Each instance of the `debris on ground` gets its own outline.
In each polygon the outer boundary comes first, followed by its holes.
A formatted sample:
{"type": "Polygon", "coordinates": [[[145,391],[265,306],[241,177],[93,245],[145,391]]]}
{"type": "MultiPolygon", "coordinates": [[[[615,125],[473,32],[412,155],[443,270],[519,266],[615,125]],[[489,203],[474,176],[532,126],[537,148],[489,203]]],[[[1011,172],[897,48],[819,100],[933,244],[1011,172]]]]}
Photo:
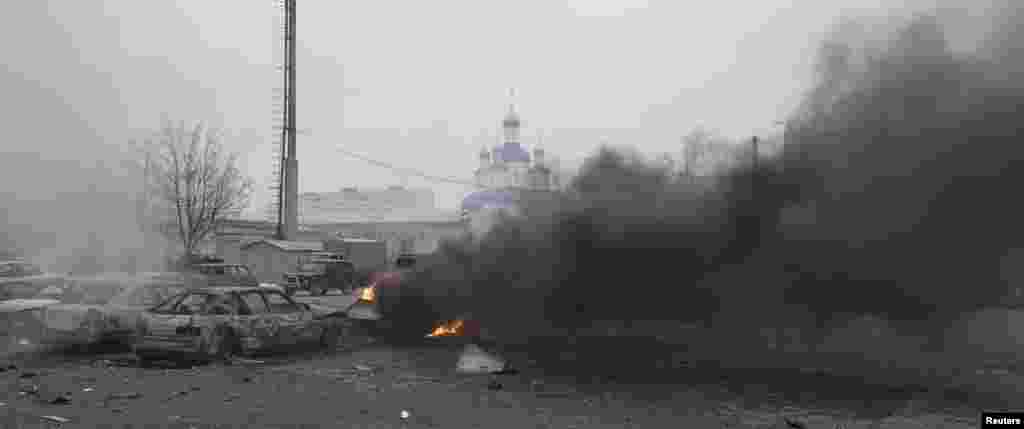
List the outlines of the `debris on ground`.
{"type": "Polygon", "coordinates": [[[410,412],[406,410],[402,410],[400,414],[400,418],[404,420],[405,420],[411,417],[411,413],[410,412]]]}
{"type": "Polygon", "coordinates": [[[233,364],[250,365],[262,364],[266,362],[260,360],[248,359],[244,358],[236,357],[229,362],[233,364]]]}
{"type": "Polygon", "coordinates": [[[792,429],[807,429],[807,427],[804,423],[785,417],[784,416],[783,421],[786,425],[787,428],[792,429]]]}
{"type": "Polygon", "coordinates": [[[535,392],[535,396],[542,398],[567,398],[575,395],[578,393],[571,391],[543,391],[539,392],[535,392]]]}
{"type": "Polygon", "coordinates": [[[488,374],[497,373],[505,370],[507,365],[506,361],[498,356],[483,350],[480,346],[473,344],[468,344],[463,351],[456,364],[456,368],[457,372],[468,374],[488,374]]]}
{"type": "Polygon", "coordinates": [[[82,389],[83,392],[91,392],[95,390],[95,389],[91,387],[87,387],[82,389]]]}
{"type": "Polygon", "coordinates": [[[136,399],[141,398],[142,394],[135,392],[126,392],[122,393],[112,393],[107,396],[107,399],[115,400],[132,399],[136,399]]]}
{"type": "Polygon", "coordinates": [[[424,376],[413,374],[402,374],[397,377],[399,380],[409,382],[431,382],[438,383],[442,381],[442,379],[438,377],[434,377],[424,376]]]}
{"type": "Polygon", "coordinates": [[[487,383],[487,388],[490,390],[500,390],[504,387],[501,383],[496,380],[490,380],[488,384],[487,383]]]}
{"type": "Polygon", "coordinates": [[[173,392],[168,399],[173,399],[177,397],[185,396],[189,395],[187,391],[175,391],[177,392],[173,392]]]}
{"type": "Polygon", "coordinates": [[[18,377],[22,379],[35,378],[39,376],[39,374],[38,373],[29,371],[28,371],[21,373],[18,377]]]}
{"type": "Polygon", "coordinates": [[[364,372],[369,372],[373,371],[373,368],[369,366],[358,364],[354,365],[353,364],[353,368],[359,371],[364,372]]]}
{"type": "Polygon", "coordinates": [[[70,392],[62,395],[58,395],[48,402],[53,405],[67,405],[71,403],[71,397],[70,392]]]}
{"type": "Polygon", "coordinates": [[[60,424],[66,423],[70,422],[70,419],[65,418],[57,416],[40,416],[41,419],[47,421],[60,424]]]}

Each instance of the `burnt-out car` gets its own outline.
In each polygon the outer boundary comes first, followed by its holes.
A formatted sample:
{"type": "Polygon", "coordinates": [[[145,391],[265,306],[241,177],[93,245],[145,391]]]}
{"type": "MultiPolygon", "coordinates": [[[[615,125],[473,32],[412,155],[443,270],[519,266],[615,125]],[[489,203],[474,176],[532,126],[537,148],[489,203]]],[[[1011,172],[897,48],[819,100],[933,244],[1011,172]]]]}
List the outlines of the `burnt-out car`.
{"type": "Polygon", "coordinates": [[[42,327],[40,322],[42,309],[49,306],[60,302],[52,299],[13,299],[11,300],[0,301],[0,341],[4,346],[4,351],[11,352],[36,344],[42,327]]]}
{"type": "Polygon", "coordinates": [[[64,282],[64,276],[44,272],[39,266],[25,260],[16,259],[0,261],[0,300],[32,298],[48,286],[61,286],[64,282]]]}
{"type": "Polygon", "coordinates": [[[329,349],[335,348],[345,329],[346,320],[343,313],[331,308],[297,302],[280,291],[263,287],[239,286],[211,286],[192,290],[177,295],[144,313],[139,321],[139,336],[133,350],[142,363],[166,358],[210,360],[227,360],[236,355],[243,355],[261,351],[280,351],[311,345],[319,345],[329,349]]]}
{"type": "Polygon", "coordinates": [[[481,336],[479,324],[468,315],[455,320],[435,320],[435,315],[426,310],[426,306],[418,305],[416,298],[408,295],[398,298],[395,293],[407,281],[417,274],[417,269],[423,269],[429,266],[429,261],[424,261],[425,258],[414,255],[402,254],[396,260],[391,271],[372,273],[368,286],[356,291],[357,300],[347,310],[347,315],[359,332],[376,337],[386,337],[392,339],[406,339],[453,336],[475,338],[481,336]],[[397,319],[385,317],[382,307],[381,298],[389,295],[392,299],[392,315],[399,314],[397,319]]]}
{"type": "MultiPolygon", "coordinates": [[[[152,273],[134,274],[111,273],[89,276],[74,276],[69,278],[61,293],[55,297],[57,302],[41,307],[38,316],[41,323],[40,342],[73,345],[86,345],[104,342],[116,342],[127,344],[135,340],[137,322],[142,312],[189,288],[198,286],[187,281],[187,277],[171,273],[152,273]]],[[[45,297],[53,296],[47,293],[45,297]]]]}

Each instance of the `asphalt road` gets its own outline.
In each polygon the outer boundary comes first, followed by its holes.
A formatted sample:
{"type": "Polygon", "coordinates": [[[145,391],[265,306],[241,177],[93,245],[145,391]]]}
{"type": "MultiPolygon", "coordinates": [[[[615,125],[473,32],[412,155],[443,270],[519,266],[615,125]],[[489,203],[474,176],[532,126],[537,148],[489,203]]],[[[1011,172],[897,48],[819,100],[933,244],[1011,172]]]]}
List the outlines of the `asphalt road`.
{"type": "Polygon", "coordinates": [[[119,351],[97,354],[46,354],[1,366],[0,419],[8,427],[55,427],[46,415],[64,419],[63,428],[142,427],[194,428],[207,427],[288,428],[307,427],[386,428],[714,428],[797,427],[834,429],[838,423],[848,428],[869,427],[976,427],[978,410],[946,404],[922,393],[883,398],[877,393],[823,380],[797,387],[805,381],[734,373],[729,377],[710,377],[704,370],[676,369],[658,382],[616,382],[605,379],[583,379],[574,374],[543,371],[513,350],[508,355],[520,370],[517,374],[494,376],[468,376],[455,373],[454,366],[463,347],[456,340],[427,341],[403,347],[373,343],[353,350],[309,351],[264,357],[233,365],[156,368],[138,368],[131,355],[119,351]],[[814,394],[824,389],[834,394],[846,389],[842,400],[814,394]]]}

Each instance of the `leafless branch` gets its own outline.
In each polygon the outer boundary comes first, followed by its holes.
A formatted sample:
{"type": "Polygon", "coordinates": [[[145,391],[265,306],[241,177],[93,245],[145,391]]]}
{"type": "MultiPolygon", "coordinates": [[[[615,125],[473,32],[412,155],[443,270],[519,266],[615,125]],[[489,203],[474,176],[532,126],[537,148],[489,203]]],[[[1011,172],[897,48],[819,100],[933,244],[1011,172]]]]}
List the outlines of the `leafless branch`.
{"type": "Polygon", "coordinates": [[[202,242],[207,239],[225,217],[234,214],[247,207],[253,183],[237,168],[237,155],[229,153],[224,148],[219,130],[208,128],[200,124],[188,128],[183,121],[177,123],[165,122],[154,142],[148,142],[147,147],[151,161],[151,179],[150,194],[168,210],[176,227],[174,231],[168,231],[180,241],[186,253],[192,254],[202,242]]]}

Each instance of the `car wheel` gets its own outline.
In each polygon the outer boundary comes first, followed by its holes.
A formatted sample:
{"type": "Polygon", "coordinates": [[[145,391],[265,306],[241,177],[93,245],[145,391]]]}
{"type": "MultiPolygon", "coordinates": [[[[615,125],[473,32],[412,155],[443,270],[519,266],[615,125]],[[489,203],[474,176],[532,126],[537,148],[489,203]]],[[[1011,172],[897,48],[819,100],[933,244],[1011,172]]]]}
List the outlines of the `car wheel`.
{"type": "Polygon", "coordinates": [[[334,351],[339,345],[342,334],[342,328],[336,323],[332,322],[324,331],[321,336],[320,343],[323,348],[328,351],[334,351]]]}
{"type": "Polygon", "coordinates": [[[233,359],[238,350],[237,342],[233,333],[230,329],[223,327],[219,327],[214,329],[206,345],[206,356],[213,361],[220,362],[227,362],[233,359]]]}
{"type": "Polygon", "coordinates": [[[105,327],[105,323],[102,314],[96,311],[90,311],[87,315],[87,324],[85,328],[85,332],[83,334],[87,345],[92,345],[98,343],[101,339],[105,327]]]}

